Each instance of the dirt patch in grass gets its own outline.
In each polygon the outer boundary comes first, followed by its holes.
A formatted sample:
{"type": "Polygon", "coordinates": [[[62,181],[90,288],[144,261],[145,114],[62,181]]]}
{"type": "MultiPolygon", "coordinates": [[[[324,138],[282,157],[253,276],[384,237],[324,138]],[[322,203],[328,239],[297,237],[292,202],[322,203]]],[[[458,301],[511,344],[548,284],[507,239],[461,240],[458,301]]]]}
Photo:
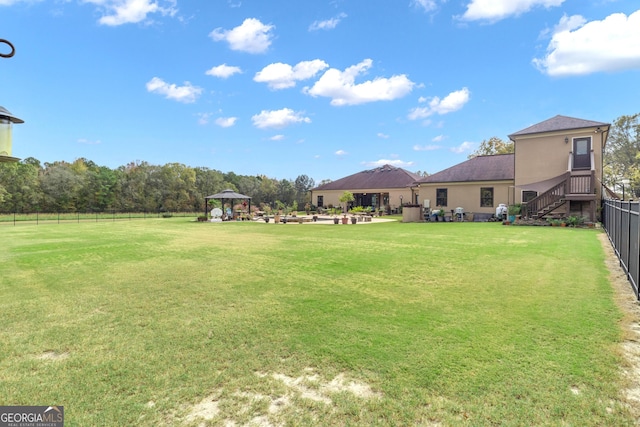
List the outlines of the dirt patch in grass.
{"type": "Polygon", "coordinates": [[[54,361],[58,361],[66,359],[69,357],[69,353],[65,352],[59,352],[52,350],[48,350],[37,356],[35,357],[40,360],[54,361]]]}
{"type": "Polygon", "coordinates": [[[187,415],[183,418],[183,423],[189,425],[205,425],[207,421],[216,420],[227,426],[235,426],[242,423],[234,419],[232,414],[226,414],[220,409],[225,406],[236,407],[241,406],[240,412],[244,415],[249,414],[250,419],[247,425],[262,427],[282,425],[279,415],[285,411],[295,409],[296,402],[302,399],[329,406],[334,406],[332,395],[339,393],[350,393],[356,398],[365,400],[379,398],[380,394],[373,391],[369,385],[349,378],[344,374],[340,374],[331,380],[324,379],[312,369],[308,367],[303,374],[298,377],[293,377],[279,373],[256,372],[257,377],[264,380],[273,380],[284,385],[285,390],[284,394],[272,393],[268,395],[254,392],[238,391],[230,394],[231,398],[221,398],[222,390],[218,390],[187,410],[187,415]],[[254,405],[261,402],[264,405],[254,405]],[[255,408],[265,408],[260,411],[255,408]]]}
{"type": "Polygon", "coordinates": [[[190,411],[185,418],[186,422],[191,423],[196,420],[201,420],[206,421],[214,419],[219,413],[219,403],[218,399],[216,395],[212,395],[205,398],[200,402],[192,407],[190,411]]]}
{"type": "Polygon", "coordinates": [[[599,237],[605,252],[605,263],[610,273],[610,279],[615,292],[616,303],[623,313],[622,325],[623,333],[623,343],[621,347],[621,351],[624,358],[624,363],[622,370],[627,382],[623,395],[633,416],[640,422],[640,306],[608,238],[605,233],[600,233],[599,237]]]}

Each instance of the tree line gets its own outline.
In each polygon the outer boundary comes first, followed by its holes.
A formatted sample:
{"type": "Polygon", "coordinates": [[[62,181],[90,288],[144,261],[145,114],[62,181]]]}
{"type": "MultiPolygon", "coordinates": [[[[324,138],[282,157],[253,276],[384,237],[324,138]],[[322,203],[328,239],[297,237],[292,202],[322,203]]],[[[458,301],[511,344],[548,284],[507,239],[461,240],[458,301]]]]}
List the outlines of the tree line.
{"type": "Polygon", "coordinates": [[[146,162],[133,162],[115,169],[98,165],[89,159],[79,158],[72,162],[60,161],[43,164],[35,158],[28,158],[16,163],[0,163],[0,213],[59,212],[104,212],[108,211],[129,212],[204,212],[205,197],[229,189],[252,197],[251,204],[257,206],[264,204],[275,206],[277,201],[283,204],[303,206],[310,202],[309,190],[315,186],[314,180],[305,175],[300,175],[294,180],[283,179],[279,180],[260,175],[253,176],[239,175],[232,172],[225,173],[204,167],[191,167],[178,163],[170,163],[163,165],[153,165],[146,162]]]}

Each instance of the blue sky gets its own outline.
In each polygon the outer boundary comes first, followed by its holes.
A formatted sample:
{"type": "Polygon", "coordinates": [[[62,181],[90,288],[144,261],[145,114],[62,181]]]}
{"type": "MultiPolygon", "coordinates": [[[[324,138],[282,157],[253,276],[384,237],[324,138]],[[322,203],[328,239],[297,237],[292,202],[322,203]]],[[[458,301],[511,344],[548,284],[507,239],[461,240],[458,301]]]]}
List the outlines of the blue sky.
{"type": "Polygon", "coordinates": [[[507,140],[507,135],[559,114],[605,122],[640,111],[640,4],[635,0],[241,0],[0,0],[0,36],[16,45],[15,57],[0,60],[0,105],[26,121],[13,131],[13,156],[50,162],[84,157],[112,169],[136,160],[160,164],[174,162],[248,175],[264,175],[279,179],[293,179],[304,174],[316,180],[335,179],[384,164],[434,173],[465,160],[481,142],[494,136],[507,140]]]}

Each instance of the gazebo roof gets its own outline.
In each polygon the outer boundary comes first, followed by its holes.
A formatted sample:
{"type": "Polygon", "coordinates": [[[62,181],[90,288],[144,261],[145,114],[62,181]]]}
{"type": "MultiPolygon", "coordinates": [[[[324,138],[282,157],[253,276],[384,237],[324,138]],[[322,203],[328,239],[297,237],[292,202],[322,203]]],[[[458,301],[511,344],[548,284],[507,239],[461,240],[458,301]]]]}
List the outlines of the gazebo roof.
{"type": "Polygon", "coordinates": [[[219,193],[205,197],[205,199],[251,199],[251,197],[236,192],[230,189],[226,189],[219,193]]]}

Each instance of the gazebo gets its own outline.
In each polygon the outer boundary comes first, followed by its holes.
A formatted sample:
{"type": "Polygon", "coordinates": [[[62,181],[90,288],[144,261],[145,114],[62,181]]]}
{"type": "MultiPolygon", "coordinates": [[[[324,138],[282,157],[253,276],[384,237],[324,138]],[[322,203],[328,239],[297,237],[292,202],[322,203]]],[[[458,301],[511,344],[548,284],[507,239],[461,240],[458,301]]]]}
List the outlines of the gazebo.
{"type": "Polygon", "coordinates": [[[220,199],[223,206],[224,207],[225,200],[230,200],[233,207],[233,200],[239,199],[248,200],[248,207],[250,212],[251,203],[250,203],[251,197],[236,192],[230,189],[226,189],[219,193],[205,197],[205,216],[208,216],[207,208],[209,199],[220,199]]]}

